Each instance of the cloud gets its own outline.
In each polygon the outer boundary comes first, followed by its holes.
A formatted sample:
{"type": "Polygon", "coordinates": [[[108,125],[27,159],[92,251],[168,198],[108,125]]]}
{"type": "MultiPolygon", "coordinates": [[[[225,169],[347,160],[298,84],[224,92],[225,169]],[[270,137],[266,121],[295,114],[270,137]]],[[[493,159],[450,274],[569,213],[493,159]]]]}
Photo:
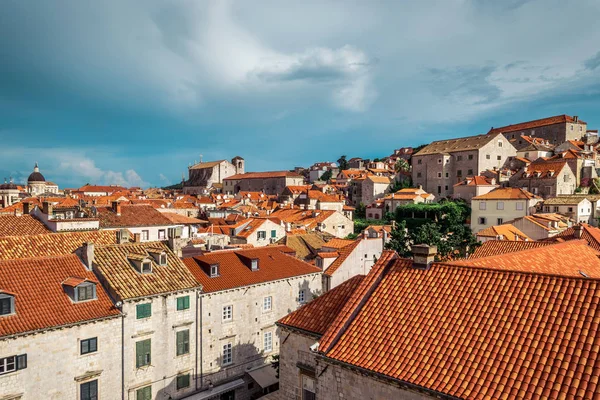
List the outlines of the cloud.
{"type": "Polygon", "coordinates": [[[596,53],[596,55],[586,60],[585,59],[584,66],[585,68],[590,70],[594,70],[600,66],[600,51],[596,53]]]}
{"type": "Polygon", "coordinates": [[[472,66],[457,67],[452,69],[443,69],[434,68],[429,70],[432,78],[430,85],[432,90],[440,95],[448,98],[452,101],[457,101],[466,105],[474,105],[490,103],[498,99],[501,95],[501,91],[497,86],[490,82],[490,76],[498,69],[494,66],[489,65],[484,67],[472,66]]]}
{"type": "Polygon", "coordinates": [[[160,173],[159,176],[160,181],[164,183],[164,184],[168,186],[171,185],[171,180],[167,178],[164,174],[160,173]]]}
{"type": "Polygon", "coordinates": [[[143,180],[135,170],[129,169],[124,172],[118,172],[110,170],[104,170],[96,166],[94,161],[88,158],[80,157],[72,157],[61,162],[58,169],[72,176],[78,177],[87,181],[92,184],[102,184],[106,185],[113,184],[129,187],[147,187],[150,185],[143,180]]]}

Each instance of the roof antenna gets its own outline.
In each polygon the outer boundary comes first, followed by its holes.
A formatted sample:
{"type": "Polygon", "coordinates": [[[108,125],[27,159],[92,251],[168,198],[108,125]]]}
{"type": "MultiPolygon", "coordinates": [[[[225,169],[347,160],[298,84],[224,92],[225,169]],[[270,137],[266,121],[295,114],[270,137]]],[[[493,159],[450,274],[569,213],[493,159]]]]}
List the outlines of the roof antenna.
{"type": "Polygon", "coordinates": [[[589,275],[588,275],[583,271],[580,270],[579,273],[583,276],[587,278],[589,278],[589,275]]]}

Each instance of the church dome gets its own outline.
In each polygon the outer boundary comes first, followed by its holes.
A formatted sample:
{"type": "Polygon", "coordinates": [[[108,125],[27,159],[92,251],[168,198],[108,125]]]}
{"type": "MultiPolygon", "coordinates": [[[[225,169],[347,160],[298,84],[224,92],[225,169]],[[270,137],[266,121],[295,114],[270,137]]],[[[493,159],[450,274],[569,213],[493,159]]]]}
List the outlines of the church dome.
{"type": "Polygon", "coordinates": [[[18,189],[17,185],[13,183],[12,179],[12,177],[8,183],[6,180],[6,178],[5,177],[4,183],[0,185],[0,190],[4,189],[5,190],[16,190],[18,189]]]}
{"type": "Polygon", "coordinates": [[[36,163],[34,169],[34,171],[29,175],[28,179],[28,183],[31,182],[45,182],[45,179],[43,175],[39,172],[39,168],[37,162],[36,163]]]}

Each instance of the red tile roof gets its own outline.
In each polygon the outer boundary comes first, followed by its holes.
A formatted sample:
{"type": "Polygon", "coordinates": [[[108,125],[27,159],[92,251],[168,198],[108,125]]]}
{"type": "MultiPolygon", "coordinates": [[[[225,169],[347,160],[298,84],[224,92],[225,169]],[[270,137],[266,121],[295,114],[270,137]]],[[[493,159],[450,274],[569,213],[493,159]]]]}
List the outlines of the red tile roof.
{"type": "Polygon", "coordinates": [[[325,243],[322,247],[338,249],[340,249],[349,245],[353,244],[357,241],[355,240],[343,239],[336,238],[332,238],[332,239],[325,243]]]}
{"type": "Polygon", "coordinates": [[[203,292],[214,292],[299,276],[310,274],[319,273],[320,269],[294,257],[293,250],[285,246],[269,246],[265,247],[243,250],[211,252],[201,256],[183,259],[184,263],[203,287],[203,292]],[[245,260],[257,257],[259,267],[258,271],[252,271],[245,260]],[[219,264],[219,276],[211,278],[209,266],[213,264],[219,264]]]}
{"type": "Polygon", "coordinates": [[[581,239],[586,240],[589,246],[598,251],[600,251],[600,229],[591,226],[587,224],[580,224],[581,228],[581,237],[578,237],[575,233],[576,227],[572,227],[568,228],[562,232],[557,235],[550,238],[544,240],[544,242],[562,242],[572,240],[581,239]]]}
{"type": "Polygon", "coordinates": [[[98,207],[98,217],[100,221],[100,227],[104,228],[150,226],[169,226],[174,224],[160,212],[156,210],[151,206],[145,205],[123,205],[121,208],[121,215],[117,215],[111,208],[102,207],[98,207]]]}
{"type": "Polygon", "coordinates": [[[0,215],[0,237],[9,236],[15,236],[32,235],[53,233],[52,231],[45,226],[42,222],[30,215],[21,215],[17,216],[13,215],[0,215]]]}
{"type": "Polygon", "coordinates": [[[272,171],[270,172],[250,172],[242,174],[237,174],[226,178],[223,180],[231,180],[254,179],[282,178],[286,177],[297,178],[303,178],[302,176],[294,172],[288,171],[272,171]]]}
{"type": "Polygon", "coordinates": [[[123,187],[119,186],[112,186],[92,185],[86,185],[81,187],[76,191],[87,192],[104,192],[111,193],[119,191],[126,191],[127,189],[123,187]]]}
{"type": "Polygon", "coordinates": [[[0,261],[0,291],[11,292],[15,297],[15,314],[0,317],[0,336],[10,335],[106,318],[120,315],[117,310],[100,284],[96,285],[97,300],[93,300],[80,303],[73,303],[63,288],[63,282],[85,281],[98,282],[93,272],[87,270],[76,255],[65,255],[63,256],[47,257],[0,261]]]}
{"type": "Polygon", "coordinates": [[[487,240],[475,249],[474,253],[468,258],[471,259],[500,255],[524,250],[537,248],[549,245],[549,242],[523,241],[492,240],[487,240]]]}
{"type": "Polygon", "coordinates": [[[319,351],[325,358],[360,368],[399,383],[434,391],[440,395],[466,399],[534,399],[541,398],[590,399],[599,397],[600,351],[600,280],[582,277],[570,277],[446,264],[434,264],[429,270],[413,269],[411,260],[391,259],[385,252],[379,261],[357,287],[319,342],[319,351]]]}
{"type": "Polygon", "coordinates": [[[485,194],[474,197],[473,196],[473,200],[494,200],[498,199],[503,200],[536,199],[541,199],[540,197],[521,188],[497,188],[485,194]]]}
{"type": "Polygon", "coordinates": [[[497,128],[492,128],[487,134],[502,133],[521,131],[555,124],[564,123],[569,123],[586,124],[585,122],[580,120],[577,122],[574,121],[573,117],[564,114],[562,115],[554,116],[540,119],[506,126],[497,128]]]}
{"type": "Polygon", "coordinates": [[[522,172],[523,178],[537,178],[541,179],[552,178],[556,178],[563,168],[568,165],[566,160],[562,159],[547,159],[539,158],[527,166],[527,171],[522,172]]]}
{"type": "Polygon", "coordinates": [[[530,241],[531,239],[525,234],[520,230],[511,224],[503,224],[489,227],[481,230],[475,235],[478,237],[491,237],[495,238],[500,236],[504,237],[499,240],[512,241],[522,241],[526,240],[530,241]]]}
{"type": "Polygon", "coordinates": [[[333,321],[332,316],[338,315],[353,293],[364,278],[364,275],[358,275],[353,277],[331,290],[286,316],[278,321],[278,324],[291,328],[298,329],[311,334],[323,335],[327,330],[333,321]]]}
{"type": "MultiPolygon", "coordinates": [[[[332,276],[337,270],[352,253],[358,246],[363,239],[357,239],[352,243],[338,250],[339,255],[332,263],[323,273],[324,275],[328,276],[332,276]]],[[[326,244],[324,247],[328,246],[326,244]]]]}
{"type": "Polygon", "coordinates": [[[209,222],[207,221],[178,214],[177,213],[163,212],[162,215],[168,219],[168,220],[174,224],[185,224],[183,225],[192,224],[206,224],[209,222]]]}

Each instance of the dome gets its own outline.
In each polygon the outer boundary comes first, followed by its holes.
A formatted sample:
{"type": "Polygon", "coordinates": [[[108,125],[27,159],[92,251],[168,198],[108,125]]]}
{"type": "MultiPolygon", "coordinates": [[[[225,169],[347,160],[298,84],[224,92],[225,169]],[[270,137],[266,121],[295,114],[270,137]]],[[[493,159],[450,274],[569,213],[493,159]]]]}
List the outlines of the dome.
{"type": "Polygon", "coordinates": [[[12,178],[11,179],[8,183],[6,180],[6,177],[5,180],[3,184],[0,184],[0,190],[16,190],[18,189],[17,185],[13,183],[12,178]]]}
{"type": "Polygon", "coordinates": [[[43,175],[39,172],[39,168],[37,162],[36,163],[34,169],[34,171],[29,175],[28,179],[28,183],[31,182],[45,182],[45,179],[43,175]]]}

